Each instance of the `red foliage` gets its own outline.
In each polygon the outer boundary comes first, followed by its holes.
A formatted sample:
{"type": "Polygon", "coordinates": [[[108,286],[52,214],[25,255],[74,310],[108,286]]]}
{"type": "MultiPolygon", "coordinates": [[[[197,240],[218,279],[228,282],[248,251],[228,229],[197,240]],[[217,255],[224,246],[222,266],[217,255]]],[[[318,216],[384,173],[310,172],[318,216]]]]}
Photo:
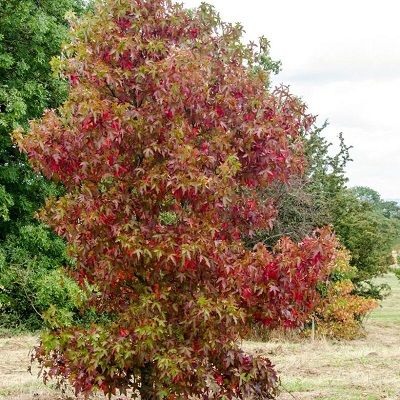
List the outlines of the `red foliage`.
{"type": "Polygon", "coordinates": [[[316,301],[316,283],[326,276],[336,243],[328,231],[321,231],[297,245],[284,238],[271,253],[261,244],[251,251],[244,246],[242,237],[272,226],[276,210],[260,194],[270,183],[302,172],[303,162],[300,133],[309,128],[313,120],[301,102],[282,87],[270,93],[265,89],[268,75],[258,64],[260,56],[254,48],[238,45],[242,30],[238,26],[223,25],[211,9],[204,5],[192,15],[166,0],[108,0],[100,3],[94,15],[72,26],[72,44],[67,48],[66,75],[74,77],[69,99],[59,112],[48,111],[40,122],[33,122],[29,136],[18,137],[19,145],[29,156],[34,166],[48,177],[62,182],[68,190],[64,198],[49,200],[40,217],[70,244],[70,252],[75,258],[74,276],[86,291],[88,281],[95,288],[86,305],[112,316],[109,323],[93,325],[90,329],[61,327],[44,335],[35,356],[46,369],[46,376],[67,380],[74,385],[76,392],[88,394],[97,389],[113,394],[118,390],[139,388],[145,400],[164,397],[186,399],[193,394],[204,398],[273,398],[276,388],[277,378],[269,360],[244,354],[237,344],[255,320],[272,327],[279,325],[290,327],[301,325],[316,301]]]}

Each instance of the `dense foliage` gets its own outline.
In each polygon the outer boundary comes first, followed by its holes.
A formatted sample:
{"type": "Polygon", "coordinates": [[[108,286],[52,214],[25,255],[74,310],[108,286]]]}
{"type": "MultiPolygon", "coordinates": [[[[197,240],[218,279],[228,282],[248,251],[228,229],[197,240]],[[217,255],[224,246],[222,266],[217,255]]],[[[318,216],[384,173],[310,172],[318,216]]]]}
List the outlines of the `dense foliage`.
{"type": "Polygon", "coordinates": [[[343,242],[350,251],[352,255],[352,264],[359,269],[358,280],[363,280],[368,279],[388,271],[388,267],[393,263],[391,252],[395,243],[399,240],[400,234],[400,208],[396,202],[382,200],[379,194],[375,191],[366,187],[357,187],[351,189],[344,193],[338,200],[336,229],[343,242]]]}
{"type": "Polygon", "coordinates": [[[139,391],[142,399],[214,398],[261,399],[274,397],[278,381],[269,359],[244,353],[237,344],[248,330],[249,322],[257,321],[267,326],[298,326],[305,321],[318,299],[317,284],[328,275],[337,244],[328,230],[321,230],[297,243],[283,238],[270,250],[260,243],[250,250],[241,239],[272,226],[276,213],[271,201],[264,197],[267,187],[302,173],[304,160],[301,137],[312,125],[313,118],[307,114],[304,105],[282,88],[270,93],[268,89],[268,72],[271,68],[265,39],[258,46],[241,44],[241,26],[222,23],[212,8],[204,5],[192,12],[165,0],[109,0],[98,2],[94,14],[80,21],[72,20],[72,40],[59,64],[60,71],[72,82],[68,101],[57,111],[48,111],[40,122],[32,122],[30,135],[15,134],[20,146],[29,156],[35,168],[67,187],[64,197],[49,199],[40,215],[42,220],[68,241],[69,254],[77,261],[68,270],[88,296],[83,307],[94,307],[99,314],[108,313],[108,322],[94,324],[90,327],[58,325],[43,335],[35,356],[46,370],[45,379],[54,377],[73,384],[77,393],[90,394],[95,388],[109,394],[130,389],[139,391]]]}
{"type": "Polygon", "coordinates": [[[363,187],[341,190],[332,200],[333,226],[340,240],[350,252],[351,256],[350,264],[358,269],[352,280],[355,285],[354,293],[367,297],[381,299],[389,293],[390,289],[387,285],[376,285],[372,279],[387,272],[393,262],[391,252],[394,246],[398,242],[400,235],[400,221],[398,215],[400,208],[395,202],[383,201],[377,192],[369,188],[363,187]],[[366,193],[373,196],[369,199],[366,193]]]}
{"type": "Polygon", "coordinates": [[[60,275],[54,269],[66,263],[65,246],[61,240],[34,219],[34,212],[41,207],[48,196],[55,196],[61,193],[60,187],[47,181],[39,174],[34,173],[16,147],[11,141],[10,134],[18,126],[28,127],[28,120],[40,117],[45,109],[56,107],[65,99],[67,91],[67,83],[53,76],[50,65],[51,58],[59,54],[61,43],[67,39],[67,28],[64,16],[67,12],[73,10],[79,12],[82,8],[80,0],[0,0],[0,316],[0,325],[8,327],[22,326],[31,329],[36,329],[42,326],[41,313],[53,304],[69,309],[73,306],[67,300],[69,291],[64,287],[57,285],[58,279],[54,279],[50,285],[49,276],[60,275]]]}
{"type": "Polygon", "coordinates": [[[56,267],[68,263],[65,253],[65,244],[61,239],[57,238],[41,225],[28,224],[20,227],[17,235],[9,234],[2,244],[2,248],[0,263],[1,276],[0,281],[1,327],[33,330],[42,328],[43,322],[43,315],[52,305],[58,308],[60,313],[66,316],[76,310],[73,301],[78,289],[76,285],[69,279],[63,276],[62,272],[56,267]]]}
{"type": "Polygon", "coordinates": [[[343,250],[338,253],[328,281],[319,288],[324,293],[320,303],[316,308],[313,315],[316,323],[316,331],[319,336],[330,337],[338,339],[353,339],[363,334],[362,323],[364,319],[378,304],[376,300],[363,297],[353,293],[355,288],[352,280],[357,274],[356,268],[350,265],[350,255],[348,251],[343,250]]]}

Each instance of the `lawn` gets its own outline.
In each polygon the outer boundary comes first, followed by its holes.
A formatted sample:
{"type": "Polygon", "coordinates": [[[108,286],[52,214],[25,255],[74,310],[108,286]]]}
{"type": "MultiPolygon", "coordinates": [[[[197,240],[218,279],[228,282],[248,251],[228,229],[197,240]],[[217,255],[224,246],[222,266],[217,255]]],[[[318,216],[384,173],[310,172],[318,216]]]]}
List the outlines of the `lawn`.
{"type": "MultiPolygon", "coordinates": [[[[282,380],[282,392],[278,400],[308,399],[333,400],[376,400],[380,399],[400,400],[400,285],[394,275],[390,274],[381,279],[392,286],[392,295],[382,303],[382,307],[373,312],[366,323],[366,337],[350,342],[334,342],[326,340],[318,340],[314,342],[307,340],[289,341],[280,339],[269,343],[245,342],[243,346],[251,352],[267,355],[276,365],[282,380]]],[[[17,337],[0,339],[0,398],[6,400],[47,400],[60,398],[60,394],[50,387],[44,387],[36,377],[37,370],[33,370],[33,376],[27,372],[29,361],[29,352],[37,339],[26,335],[17,337]]]]}

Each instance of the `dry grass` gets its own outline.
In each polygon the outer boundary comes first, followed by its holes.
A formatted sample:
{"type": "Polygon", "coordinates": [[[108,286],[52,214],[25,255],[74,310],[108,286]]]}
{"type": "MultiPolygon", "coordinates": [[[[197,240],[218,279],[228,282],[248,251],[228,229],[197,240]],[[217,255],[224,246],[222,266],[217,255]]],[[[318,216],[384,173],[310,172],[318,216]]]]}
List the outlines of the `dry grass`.
{"type": "Polygon", "coordinates": [[[282,380],[282,388],[283,392],[279,399],[297,399],[352,400],[367,399],[371,400],[384,399],[400,399],[400,337],[399,328],[375,325],[368,327],[368,334],[365,339],[348,342],[336,343],[320,340],[313,342],[280,342],[264,344],[251,342],[245,344],[245,348],[256,353],[268,355],[275,363],[282,380]]]}
{"type": "Polygon", "coordinates": [[[282,393],[279,400],[308,399],[331,400],[376,400],[380,399],[395,400],[400,400],[400,284],[393,274],[383,277],[382,281],[387,282],[392,288],[392,295],[382,303],[382,307],[374,311],[366,322],[366,338],[352,341],[335,342],[324,340],[312,341],[286,341],[282,340],[266,343],[245,342],[244,346],[247,350],[261,354],[268,355],[276,365],[282,380],[282,393]]]}
{"type": "Polygon", "coordinates": [[[45,387],[37,377],[38,370],[32,367],[32,375],[27,371],[30,364],[30,351],[36,342],[36,338],[28,336],[15,336],[17,337],[0,339],[0,398],[9,400],[48,399],[55,399],[54,392],[50,387],[45,387]]]}
{"type": "MultiPolygon", "coordinates": [[[[269,343],[245,342],[244,347],[251,352],[267,355],[276,365],[282,380],[282,393],[278,400],[310,400],[314,399],[325,400],[400,400],[400,284],[392,274],[382,278],[393,287],[392,295],[384,302],[382,307],[372,314],[366,324],[366,338],[348,342],[335,342],[323,340],[312,342],[308,340],[289,341],[275,340],[269,343]]],[[[37,378],[37,369],[32,375],[27,372],[29,361],[29,352],[37,340],[32,337],[21,336],[9,338],[0,339],[0,399],[9,400],[47,400],[60,398],[60,394],[50,387],[44,387],[37,378]]]]}

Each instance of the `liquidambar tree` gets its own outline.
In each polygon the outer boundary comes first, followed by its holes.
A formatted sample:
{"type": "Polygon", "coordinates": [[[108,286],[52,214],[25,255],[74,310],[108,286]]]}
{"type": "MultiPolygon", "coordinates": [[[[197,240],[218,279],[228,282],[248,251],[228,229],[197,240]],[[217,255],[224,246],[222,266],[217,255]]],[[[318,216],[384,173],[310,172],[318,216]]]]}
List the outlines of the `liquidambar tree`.
{"type": "Polygon", "coordinates": [[[257,230],[272,226],[275,214],[274,205],[261,194],[273,182],[302,172],[304,164],[299,132],[309,129],[314,119],[306,113],[305,106],[284,88],[268,93],[268,70],[271,65],[264,39],[259,46],[241,44],[241,26],[222,23],[211,7],[205,5],[191,12],[166,0],[104,0],[98,2],[94,14],[80,21],[71,21],[72,39],[59,63],[60,70],[71,82],[70,99],[57,111],[48,111],[40,122],[32,122],[30,135],[15,134],[21,149],[27,153],[36,169],[65,185],[68,194],[58,199],[49,199],[40,218],[68,241],[70,254],[76,261],[70,272],[88,294],[84,306],[107,316],[107,321],[87,327],[57,326],[44,334],[35,356],[46,370],[45,377],[71,382],[77,393],[88,394],[97,389],[107,393],[130,390],[140,393],[142,399],[246,399],[266,399],[275,397],[277,378],[269,359],[245,354],[240,348],[240,340],[246,333],[250,323],[258,322],[268,326],[296,326],[304,321],[317,298],[316,284],[327,274],[336,243],[328,231],[321,231],[297,244],[284,239],[271,251],[260,244],[248,250],[241,240],[257,230]]]}

